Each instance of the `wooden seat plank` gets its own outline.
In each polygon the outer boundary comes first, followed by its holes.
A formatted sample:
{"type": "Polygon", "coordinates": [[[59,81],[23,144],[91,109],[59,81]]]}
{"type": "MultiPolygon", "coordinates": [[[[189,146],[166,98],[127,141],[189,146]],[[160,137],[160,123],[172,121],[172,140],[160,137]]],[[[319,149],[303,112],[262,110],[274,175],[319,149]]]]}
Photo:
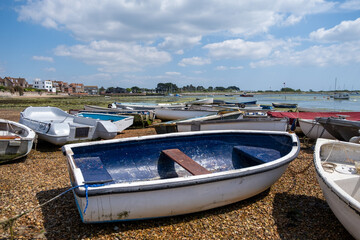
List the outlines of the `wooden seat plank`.
{"type": "Polygon", "coordinates": [[[19,138],[19,136],[11,135],[2,135],[1,137],[0,135],[0,139],[14,139],[19,138]]]}
{"type": "Polygon", "coordinates": [[[180,150],[178,149],[165,149],[167,150],[162,150],[162,153],[177,163],[193,175],[199,175],[212,173],[200,165],[180,150]]]}

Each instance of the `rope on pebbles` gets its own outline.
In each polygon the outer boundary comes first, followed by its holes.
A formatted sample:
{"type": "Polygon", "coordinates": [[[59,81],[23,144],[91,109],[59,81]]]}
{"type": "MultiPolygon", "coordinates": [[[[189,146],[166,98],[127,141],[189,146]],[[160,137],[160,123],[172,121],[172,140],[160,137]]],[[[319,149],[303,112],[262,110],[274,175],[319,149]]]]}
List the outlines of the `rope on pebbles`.
{"type": "Polygon", "coordinates": [[[86,197],[86,205],[84,211],[85,214],[88,204],[88,187],[96,187],[103,186],[103,184],[83,184],[85,185],[80,185],[73,187],[70,188],[54,197],[47,201],[43,203],[38,205],[35,207],[25,211],[13,217],[3,220],[0,221],[0,225],[2,225],[5,230],[8,229],[10,230],[11,239],[13,239],[13,235],[14,233],[13,228],[13,224],[14,224],[16,220],[25,215],[31,213],[37,209],[53,201],[62,196],[68,192],[77,188],[81,187],[85,187],[86,197]]]}

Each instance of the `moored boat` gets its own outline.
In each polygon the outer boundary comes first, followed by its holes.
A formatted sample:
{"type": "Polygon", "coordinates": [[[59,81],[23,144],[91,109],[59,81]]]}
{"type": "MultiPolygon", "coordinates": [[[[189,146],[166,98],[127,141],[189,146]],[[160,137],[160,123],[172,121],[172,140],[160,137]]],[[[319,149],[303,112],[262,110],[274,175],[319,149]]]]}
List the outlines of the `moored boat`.
{"type": "Polygon", "coordinates": [[[33,143],[35,136],[35,132],[26,126],[22,124],[13,121],[2,119],[0,119],[0,163],[1,163],[13,160],[18,159],[27,155],[31,151],[33,143]]]}
{"type": "Polygon", "coordinates": [[[294,103],[272,103],[273,107],[278,108],[297,108],[298,105],[294,103]]]}
{"type": "Polygon", "coordinates": [[[333,98],[336,100],[348,100],[350,99],[350,95],[348,93],[344,92],[337,92],[336,94],[335,92],[333,98]]]}
{"type": "Polygon", "coordinates": [[[327,202],[334,214],[351,235],[356,239],[360,239],[360,190],[359,186],[360,178],[360,165],[360,144],[350,143],[333,140],[323,139],[319,138],[316,143],[314,154],[314,161],[317,179],[327,202]]]}
{"type": "Polygon", "coordinates": [[[68,142],[87,140],[92,140],[100,138],[103,139],[109,139],[114,138],[117,134],[117,127],[112,122],[80,117],[69,114],[59,108],[53,107],[28,107],[20,113],[20,123],[24,124],[35,131],[40,139],[44,140],[56,145],[62,145],[68,142]]]}
{"type": "Polygon", "coordinates": [[[226,205],[251,197],[267,189],[280,178],[290,162],[297,157],[301,146],[296,135],[284,132],[230,131],[207,131],[204,132],[177,133],[122,139],[64,145],[63,151],[67,158],[70,178],[81,219],[86,223],[145,219],[172,216],[196,212],[226,205]]]}

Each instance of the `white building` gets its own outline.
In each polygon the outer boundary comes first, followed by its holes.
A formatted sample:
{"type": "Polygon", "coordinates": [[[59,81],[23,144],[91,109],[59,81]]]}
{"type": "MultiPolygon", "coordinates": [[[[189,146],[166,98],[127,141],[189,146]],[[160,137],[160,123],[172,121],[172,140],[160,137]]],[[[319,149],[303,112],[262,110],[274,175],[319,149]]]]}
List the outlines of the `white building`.
{"type": "Polygon", "coordinates": [[[56,92],[56,88],[52,86],[54,85],[53,84],[51,80],[41,80],[37,78],[34,81],[34,88],[41,89],[45,89],[49,92],[54,92],[54,93],[56,92]]]}

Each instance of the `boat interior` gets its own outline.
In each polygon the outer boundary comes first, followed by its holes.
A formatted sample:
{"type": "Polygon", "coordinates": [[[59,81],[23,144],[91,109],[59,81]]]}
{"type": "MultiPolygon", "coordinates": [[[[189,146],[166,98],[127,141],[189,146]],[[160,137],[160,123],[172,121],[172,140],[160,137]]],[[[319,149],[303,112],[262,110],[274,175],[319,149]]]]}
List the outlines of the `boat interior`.
{"type": "Polygon", "coordinates": [[[321,148],[321,156],[322,166],[325,172],[327,177],[331,178],[334,182],[336,184],[348,194],[352,197],[358,201],[360,201],[360,147],[347,147],[345,148],[341,145],[335,142],[330,144],[324,144],[321,148]]]}
{"type": "Polygon", "coordinates": [[[208,135],[172,136],[172,137],[102,144],[74,147],[72,148],[74,161],[77,167],[81,169],[86,183],[100,183],[109,182],[113,183],[143,181],[158,179],[162,179],[195,175],[207,173],[219,172],[249,167],[272,161],[284,156],[292,150],[293,145],[292,138],[286,135],[250,134],[206,134],[208,135]]]}

